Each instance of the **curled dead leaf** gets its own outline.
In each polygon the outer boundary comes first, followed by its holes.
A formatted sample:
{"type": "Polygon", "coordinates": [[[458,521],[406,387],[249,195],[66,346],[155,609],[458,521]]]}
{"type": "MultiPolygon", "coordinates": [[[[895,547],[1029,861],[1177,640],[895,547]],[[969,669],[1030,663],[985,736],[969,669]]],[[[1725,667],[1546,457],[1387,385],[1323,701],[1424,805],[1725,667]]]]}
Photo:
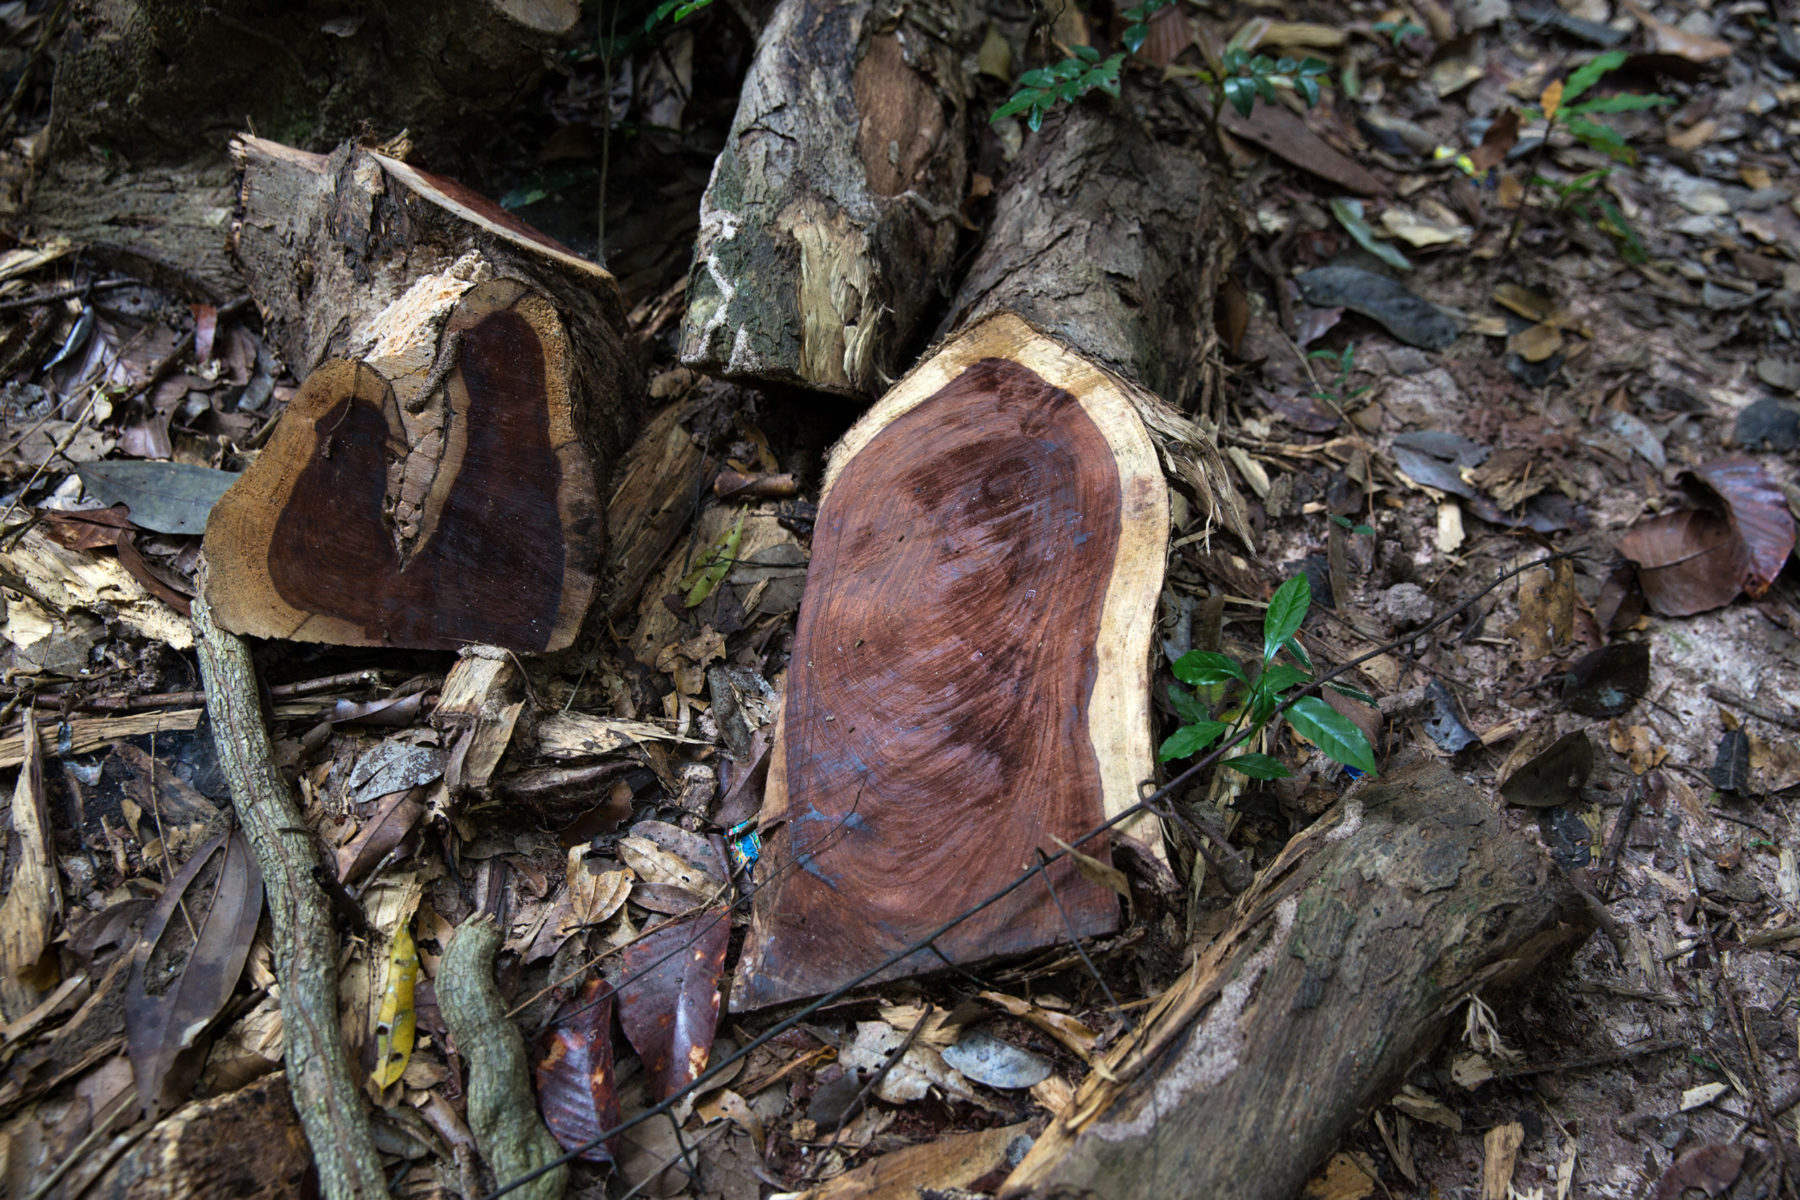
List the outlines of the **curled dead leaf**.
{"type": "Polygon", "coordinates": [[[1640,581],[1650,607],[1663,615],[1680,616],[1709,611],[1730,603],[1741,591],[1757,598],[1765,594],[1795,546],[1795,525],[1782,491],[1755,460],[1730,457],[1685,474],[1682,480],[1699,506],[1651,518],[1635,525],[1617,543],[1621,554],[1638,567],[1640,581]]]}

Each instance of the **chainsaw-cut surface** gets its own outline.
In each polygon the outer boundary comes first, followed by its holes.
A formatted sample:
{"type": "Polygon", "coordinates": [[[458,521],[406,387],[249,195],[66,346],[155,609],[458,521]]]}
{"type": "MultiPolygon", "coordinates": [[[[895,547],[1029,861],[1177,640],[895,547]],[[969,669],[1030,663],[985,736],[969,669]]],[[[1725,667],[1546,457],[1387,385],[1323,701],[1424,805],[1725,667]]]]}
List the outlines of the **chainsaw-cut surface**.
{"type": "MultiPolygon", "coordinates": [[[[751,933],[732,999],[740,1011],[839,987],[1002,887],[1062,839],[1070,842],[1134,800],[1136,780],[1150,775],[1147,669],[1150,629],[1162,573],[1168,495],[1148,437],[1117,381],[1012,318],[1003,316],[952,342],[874,408],[835,451],[821,505],[762,821],[766,839],[751,933]]],[[[1113,930],[1119,920],[1115,896],[1062,862],[1049,870],[1067,924],[1041,881],[1013,893],[888,972],[905,975],[1113,930]]],[[[1096,837],[1082,849],[1104,859],[1107,843],[1096,837]]]]}
{"type": "Polygon", "coordinates": [[[526,652],[559,649],[573,639],[593,593],[602,541],[591,465],[575,434],[570,411],[567,337],[548,303],[513,280],[495,280],[466,292],[445,328],[447,406],[441,424],[410,431],[388,382],[371,366],[342,359],[326,362],[308,377],[261,456],[216,507],[207,529],[208,597],[219,623],[233,632],[310,641],[446,649],[482,641],[526,652]],[[403,489],[422,494],[415,521],[396,523],[394,498],[403,489]]]}

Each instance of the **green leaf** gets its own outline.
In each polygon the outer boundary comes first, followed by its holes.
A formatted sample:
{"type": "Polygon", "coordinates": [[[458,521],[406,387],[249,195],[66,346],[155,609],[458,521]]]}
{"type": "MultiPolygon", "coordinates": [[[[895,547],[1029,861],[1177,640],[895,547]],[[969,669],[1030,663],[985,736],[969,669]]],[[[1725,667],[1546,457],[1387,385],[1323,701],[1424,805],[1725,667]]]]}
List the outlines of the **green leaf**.
{"type": "Polygon", "coordinates": [[[1294,73],[1298,67],[1297,61],[1290,57],[1283,56],[1276,61],[1275,69],[1278,74],[1288,75],[1294,73]]]}
{"type": "Polygon", "coordinates": [[[1272,693],[1281,694],[1297,684],[1311,681],[1311,674],[1299,668],[1288,664],[1275,664],[1265,670],[1259,680],[1259,685],[1265,687],[1272,693]]]}
{"type": "Polygon", "coordinates": [[[706,600],[735,566],[742,535],[744,520],[748,510],[746,506],[740,512],[734,525],[723,533],[718,540],[680,582],[679,586],[685,590],[685,606],[693,609],[706,600]]]}
{"type": "Polygon", "coordinates": [[[1308,57],[1301,62],[1299,69],[1300,75],[1308,77],[1322,77],[1328,74],[1330,69],[1330,64],[1323,60],[1313,57],[1308,57]]]}
{"type": "Polygon", "coordinates": [[[1372,750],[1364,734],[1351,722],[1320,697],[1307,695],[1286,710],[1286,719],[1295,731],[1312,742],[1331,759],[1357,769],[1368,775],[1375,775],[1377,771],[1372,750]]]}
{"type": "Polygon", "coordinates": [[[1264,754],[1246,754],[1223,760],[1222,765],[1259,780],[1268,780],[1286,778],[1291,773],[1277,760],[1264,754]]]}
{"type": "Polygon", "coordinates": [[[1028,127],[1034,133],[1039,130],[1047,109],[1040,103],[1034,102],[1030,110],[1027,121],[1028,127]]]}
{"type": "Polygon", "coordinates": [[[1624,51],[1615,50],[1598,55],[1571,74],[1565,83],[1560,101],[1561,106],[1570,104],[1606,74],[1616,69],[1625,62],[1627,56],[1624,51]]]}
{"type": "Polygon", "coordinates": [[[1673,98],[1657,94],[1624,93],[1595,99],[1572,107],[1566,106],[1560,111],[1567,115],[1601,114],[1639,111],[1674,104],[1673,98]]]}
{"type": "Polygon", "coordinates": [[[1290,638],[1283,644],[1283,648],[1309,671],[1314,669],[1314,665],[1309,655],[1295,638],[1290,638]]]}
{"type": "Polygon", "coordinates": [[[1040,68],[1026,72],[1020,77],[1019,84],[1022,88],[1026,87],[1040,89],[1047,88],[1054,85],[1058,80],[1058,75],[1050,68],[1040,68]]]}
{"type": "Polygon", "coordinates": [[[1375,698],[1360,690],[1341,683],[1331,682],[1323,685],[1329,689],[1339,694],[1366,704],[1373,706],[1377,704],[1375,698]]]}
{"type": "Polygon", "coordinates": [[[1258,75],[1254,77],[1254,83],[1258,94],[1266,103],[1276,103],[1277,95],[1273,82],[1265,75],[1258,75]]]}
{"type": "Polygon", "coordinates": [[[1379,239],[1364,219],[1361,201],[1334,197],[1329,203],[1330,210],[1357,243],[1364,249],[1399,270],[1411,271],[1411,264],[1397,248],[1379,239]]]}
{"type": "Polygon", "coordinates": [[[1097,63],[1100,59],[1099,50],[1091,45],[1077,45],[1071,49],[1075,56],[1088,63],[1097,63]]]}
{"type": "Polygon", "coordinates": [[[1304,574],[1300,574],[1282,584],[1270,599],[1264,622],[1264,661],[1272,660],[1278,649],[1297,633],[1303,622],[1311,603],[1310,586],[1304,574]]]}
{"type": "Polygon", "coordinates": [[[1191,757],[1201,752],[1214,741],[1229,727],[1225,723],[1214,721],[1207,721],[1180,728],[1163,743],[1158,752],[1159,761],[1167,762],[1176,759],[1191,757]]]}
{"type": "Polygon", "coordinates": [[[1183,688],[1171,686],[1167,694],[1172,708],[1184,724],[1196,724],[1212,719],[1207,705],[1194,694],[1183,688]]]}
{"type": "Polygon", "coordinates": [[[1629,164],[1635,163],[1637,155],[1615,130],[1598,122],[1579,117],[1563,122],[1563,127],[1588,146],[1607,154],[1617,160],[1629,164]]]}
{"type": "Polygon", "coordinates": [[[1243,117],[1249,117],[1256,103],[1256,90],[1252,80],[1242,76],[1233,76],[1224,81],[1224,90],[1226,98],[1243,117]]]}
{"type": "Polygon", "coordinates": [[[1135,54],[1142,46],[1147,39],[1149,25],[1141,23],[1135,23],[1127,26],[1123,33],[1123,42],[1128,52],[1135,54]]]}
{"type": "Polygon", "coordinates": [[[1314,107],[1319,103],[1321,94],[1320,85],[1317,79],[1306,76],[1300,76],[1295,79],[1295,89],[1302,97],[1308,108],[1314,107]]]}
{"type": "Polygon", "coordinates": [[[1247,677],[1241,665],[1229,656],[1217,652],[1205,651],[1190,651],[1172,664],[1172,671],[1178,679],[1193,686],[1216,686],[1234,680],[1247,683],[1247,677]]]}
{"type": "Polygon", "coordinates": [[[1039,94],[1035,91],[1021,90],[996,110],[990,119],[991,122],[996,123],[1026,110],[1034,104],[1039,94]]]}

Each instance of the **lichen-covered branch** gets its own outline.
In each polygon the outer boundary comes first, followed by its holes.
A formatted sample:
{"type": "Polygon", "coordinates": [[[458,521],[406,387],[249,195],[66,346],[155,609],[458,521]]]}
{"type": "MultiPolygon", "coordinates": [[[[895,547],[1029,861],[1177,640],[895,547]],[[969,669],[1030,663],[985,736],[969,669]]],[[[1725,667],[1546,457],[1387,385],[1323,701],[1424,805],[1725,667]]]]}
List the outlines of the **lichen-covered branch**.
{"type": "MultiPolygon", "coordinates": [[[[460,1055],[469,1063],[467,1121],[480,1151],[502,1187],[560,1158],[561,1150],[539,1115],[532,1091],[522,1033],[509,1016],[493,979],[493,963],[502,938],[492,918],[475,917],[458,926],[445,950],[435,981],[439,1006],[460,1055]]],[[[524,1200],[557,1200],[565,1190],[569,1168],[559,1165],[512,1192],[524,1200]]]]}

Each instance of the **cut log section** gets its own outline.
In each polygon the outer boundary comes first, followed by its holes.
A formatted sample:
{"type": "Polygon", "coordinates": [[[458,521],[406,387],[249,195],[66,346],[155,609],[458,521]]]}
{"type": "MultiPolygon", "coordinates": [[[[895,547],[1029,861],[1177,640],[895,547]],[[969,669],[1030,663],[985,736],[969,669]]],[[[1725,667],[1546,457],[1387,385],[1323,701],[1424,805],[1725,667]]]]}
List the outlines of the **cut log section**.
{"type": "Polygon", "coordinates": [[[343,644],[449,649],[482,642],[530,652],[561,649],[573,641],[593,597],[604,537],[592,467],[571,423],[567,336],[548,303],[513,279],[478,284],[462,296],[445,330],[447,408],[438,427],[416,439],[417,454],[391,384],[370,364],[342,359],[328,361],[309,376],[259,458],[219,502],[210,517],[204,545],[210,570],[206,594],[222,627],[241,634],[343,644]],[[404,504],[417,493],[414,520],[396,520],[387,498],[392,479],[404,504]]]}
{"type": "Polygon", "coordinates": [[[450,648],[484,642],[523,652],[553,652],[573,642],[596,595],[604,552],[604,516],[598,489],[641,411],[619,298],[611,276],[459,186],[367,149],[346,146],[327,159],[246,137],[235,148],[245,171],[236,247],[275,346],[307,379],[258,459],[215,509],[207,530],[208,595],[221,626],[235,633],[344,644],[450,648]]]}
{"type": "Polygon", "coordinates": [[[782,0],[766,28],[743,87],[735,120],[704,197],[680,349],[685,365],[724,376],[800,385],[863,398],[877,393],[898,374],[955,253],[967,176],[970,73],[963,64],[981,28],[981,7],[963,0],[898,5],[870,0],[782,0]]]}
{"type": "MultiPolygon", "coordinates": [[[[956,338],[859,421],[835,454],[824,487],[762,820],[770,876],[759,879],[753,931],[733,986],[732,1007],[741,1010],[824,992],[849,981],[1032,868],[1036,849],[1050,853],[1134,802],[1151,763],[1148,669],[1152,628],[1166,550],[1168,494],[1153,446],[1122,384],[1010,316],[999,316],[956,338]]],[[[1119,917],[1114,894],[1060,862],[1048,872],[1068,924],[1043,888],[1019,890],[889,971],[905,975],[1113,930],[1119,917]]],[[[1098,838],[1083,849],[1105,855],[1098,838]]]]}
{"type": "MultiPolygon", "coordinates": [[[[1046,127],[1039,137],[1068,141],[1056,223],[1036,195],[1047,176],[1022,165],[1022,184],[1002,200],[995,234],[959,307],[972,322],[891,390],[832,451],[762,812],[765,847],[750,931],[730,1001],[740,1011],[824,993],[849,983],[1013,881],[1037,861],[1137,802],[1139,782],[1154,776],[1150,723],[1151,641],[1170,529],[1170,477],[1191,491],[1201,511],[1247,539],[1243,510],[1207,433],[1127,375],[1179,386],[1195,377],[1210,328],[1210,292],[1183,294],[1172,264],[1188,265],[1190,286],[1214,281],[1232,244],[1196,155],[1176,147],[1155,148],[1126,116],[1085,112],[1046,127]],[[1041,264],[1045,290],[1063,295],[1071,271],[1095,293],[1053,335],[1014,314],[1032,296],[1031,263],[1041,264]],[[1192,193],[1139,214],[1114,210],[1122,195],[1192,193]],[[1137,280],[1111,273],[1132,262],[1137,280]]],[[[986,959],[1116,929],[1117,898],[1064,862],[885,971],[880,979],[986,959]]],[[[1160,847],[1153,817],[1138,816],[1122,830],[1160,847]]],[[[1096,837],[1079,848],[1105,860],[1109,844],[1096,837]]]]}
{"type": "Polygon", "coordinates": [[[1370,785],[1292,842],[1239,900],[1233,923],[1087,1080],[1009,1178],[1003,1196],[1224,1196],[1276,1200],[1295,1196],[1354,1121],[1391,1096],[1415,1062],[1435,1046],[1472,993],[1526,980],[1583,942],[1594,927],[1585,901],[1549,859],[1443,766],[1425,759],[1370,785]]]}

